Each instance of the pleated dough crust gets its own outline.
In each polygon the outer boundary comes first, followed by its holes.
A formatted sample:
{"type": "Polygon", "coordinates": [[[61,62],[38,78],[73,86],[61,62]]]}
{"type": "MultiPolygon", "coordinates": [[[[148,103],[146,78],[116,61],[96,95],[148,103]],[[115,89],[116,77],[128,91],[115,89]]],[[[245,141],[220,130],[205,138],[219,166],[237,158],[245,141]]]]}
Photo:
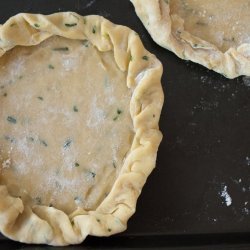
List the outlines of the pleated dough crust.
{"type": "MultiPolygon", "coordinates": [[[[202,39],[199,37],[192,34],[185,29],[185,24],[183,18],[176,14],[172,14],[171,9],[171,4],[173,0],[131,0],[135,8],[136,13],[148,31],[155,42],[161,46],[173,52],[182,59],[189,60],[202,65],[223,75],[228,78],[234,78],[243,75],[250,76],[250,46],[249,42],[245,42],[236,46],[229,47],[226,51],[223,51],[214,44],[202,39]]],[[[234,25],[229,23],[228,23],[228,25],[234,25]]]]}
{"type": "Polygon", "coordinates": [[[138,35],[129,28],[114,24],[99,16],[87,16],[83,17],[75,13],[66,12],[49,15],[33,14],[19,14],[11,18],[4,24],[0,26],[0,57],[16,46],[34,46],[55,35],[71,39],[83,40],[87,38],[99,51],[113,51],[115,61],[120,70],[127,73],[126,83],[128,88],[132,88],[133,90],[129,108],[134,128],[134,136],[129,154],[127,155],[120,172],[109,194],[94,211],[86,211],[80,207],[69,215],[53,207],[41,205],[28,206],[21,198],[11,196],[5,185],[0,185],[0,231],[6,236],[14,240],[27,243],[46,244],[58,246],[81,243],[87,235],[102,236],[107,236],[124,231],[128,220],[135,211],[136,201],[147,178],[155,166],[157,150],[162,137],[158,126],[160,114],[163,103],[163,93],[161,85],[162,66],[155,56],[146,51],[138,35]],[[65,27],[64,23],[74,23],[74,27],[65,27]],[[92,32],[94,26],[97,32],[92,32]]]}

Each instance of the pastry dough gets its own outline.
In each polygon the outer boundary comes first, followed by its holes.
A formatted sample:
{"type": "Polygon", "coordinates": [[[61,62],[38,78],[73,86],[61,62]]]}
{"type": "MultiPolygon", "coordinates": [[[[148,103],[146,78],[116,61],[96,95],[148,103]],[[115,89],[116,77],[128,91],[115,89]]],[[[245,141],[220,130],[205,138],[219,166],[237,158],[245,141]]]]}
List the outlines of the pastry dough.
{"type": "Polygon", "coordinates": [[[130,0],[134,5],[137,14],[156,43],[165,48],[173,52],[180,58],[201,64],[208,68],[220,73],[229,78],[234,78],[241,75],[250,75],[250,28],[248,24],[250,20],[250,0],[223,0],[219,1],[215,0],[208,1],[188,0],[130,0]]]}
{"type": "Polygon", "coordinates": [[[128,218],[135,212],[136,201],[147,178],[155,165],[157,150],[162,137],[158,127],[159,118],[163,102],[163,94],[160,81],[162,73],[162,66],[155,56],[145,50],[138,35],[127,27],[115,25],[100,16],[89,16],[83,17],[75,13],[68,12],[50,15],[26,14],[19,14],[9,19],[0,29],[0,156],[0,231],[9,238],[22,242],[56,245],[76,244],[82,242],[87,235],[108,236],[125,230],[128,218]]]}

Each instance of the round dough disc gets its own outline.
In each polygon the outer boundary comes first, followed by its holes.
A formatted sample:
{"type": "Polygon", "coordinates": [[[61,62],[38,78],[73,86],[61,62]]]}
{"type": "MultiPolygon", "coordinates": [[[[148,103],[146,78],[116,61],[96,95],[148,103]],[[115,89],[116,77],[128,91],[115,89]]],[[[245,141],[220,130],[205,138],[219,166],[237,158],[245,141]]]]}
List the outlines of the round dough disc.
{"type": "Polygon", "coordinates": [[[154,55],[145,50],[138,35],[127,27],[115,25],[100,16],[89,16],[83,17],[75,13],[68,12],[50,15],[20,14],[13,17],[0,27],[0,158],[0,229],[3,234],[15,240],[28,243],[40,243],[54,245],[64,245],[81,243],[87,235],[108,236],[125,230],[128,218],[135,212],[136,201],[147,178],[155,165],[157,150],[162,137],[158,127],[159,118],[163,102],[163,94],[160,81],[162,70],[161,64],[154,55]]]}

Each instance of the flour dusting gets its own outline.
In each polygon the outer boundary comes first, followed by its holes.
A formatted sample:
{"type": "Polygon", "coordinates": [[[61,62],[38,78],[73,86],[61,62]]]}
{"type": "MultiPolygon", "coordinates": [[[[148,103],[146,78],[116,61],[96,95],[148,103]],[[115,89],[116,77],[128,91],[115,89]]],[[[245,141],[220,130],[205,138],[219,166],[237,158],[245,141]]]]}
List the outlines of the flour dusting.
{"type": "Polygon", "coordinates": [[[86,8],[88,8],[92,6],[96,1],[97,0],[94,0],[90,1],[87,5],[86,3],[86,8]]]}
{"type": "Polygon", "coordinates": [[[79,63],[79,61],[78,57],[72,56],[74,57],[70,56],[63,56],[62,59],[62,65],[66,72],[67,71],[71,71],[75,69],[79,63]]]}
{"type": "Polygon", "coordinates": [[[249,215],[249,209],[245,207],[245,208],[242,209],[242,212],[247,215],[249,215]]]}
{"type": "Polygon", "coordinates": [[[246,76],[242,78],[243,80],[244,85],[248,87],[250,87],[250,77],[246,76]]]}
{"type": "Polygon", "coordinates": [[[220,191],[220,195],[223,199],[224,197],[224,203],[228,206],[230,206],[232,203],[232,199],[228,192],[227,193],[227,188],[226,184],[221,192],[220,191]]]}
{"type": "Polygon", "coordinates": [[[87,122],[87,126],[90,128],[97,127],[101,126],[104,122],[105,120],[105,112],[97,103],[97,98],[96,95],[93,99],[92,103],[91,103],[89,115],[87,122]]]}
{"type": "Polygon", "coordinates": [[[9,168],[11,164],[11,160],[10,159],[6,159],[8,160],[3,161],[2,166],[4,168],[9,168]]]}
{"type": "Polygon", "coordinates": [[[246,158],[246,162],[247,166],[250,166],[250,157],[247,156],[246,158]]]}

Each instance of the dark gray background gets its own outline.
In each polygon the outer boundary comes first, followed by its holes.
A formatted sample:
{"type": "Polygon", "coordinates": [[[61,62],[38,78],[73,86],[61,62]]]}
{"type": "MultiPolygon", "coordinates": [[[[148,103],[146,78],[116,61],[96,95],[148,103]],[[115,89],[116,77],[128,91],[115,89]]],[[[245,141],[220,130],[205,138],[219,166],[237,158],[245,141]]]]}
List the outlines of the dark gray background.
{"type": "MultiPolygon", "coordinates": [[[[160,59],[164,67],[162,83],[165,94],[165,101],[162,113],[160,124],[164,137],[159,149],[157,167],[150,176],[139,199],[136,213],[129,221],[127,231],[119,236],[112,237],[108,239],[95,239],[91,238],[85,243],[88,247],[108,244],[112,246],[153,246],[157,244],[163,246],[230,243],[248,243],[250,236],[250,141],[249,133],[250,125],[250,84],[249,79],[242,77],[232,80],[227,79],[222,76],[191,62],[183,61],[170,52],[160,47],[154,43],[135,14],[132,4],[127,0],[34,0],[9,0],[0,2],[0,19],[1,23],[5,22],[9,17],[21,12],[30,12],[47,14],[60,11],[75,11],[82,15],[95,14],[102,15],[117,24],[126,25],[138,32],[146,48],[160,59]],[[232,198],[232,204],[228,207],[222,193],[226,185],[227,193],[232,198]]],[[[3,241],[6,246],[21,249],[21,245],[3,241]]]]}

